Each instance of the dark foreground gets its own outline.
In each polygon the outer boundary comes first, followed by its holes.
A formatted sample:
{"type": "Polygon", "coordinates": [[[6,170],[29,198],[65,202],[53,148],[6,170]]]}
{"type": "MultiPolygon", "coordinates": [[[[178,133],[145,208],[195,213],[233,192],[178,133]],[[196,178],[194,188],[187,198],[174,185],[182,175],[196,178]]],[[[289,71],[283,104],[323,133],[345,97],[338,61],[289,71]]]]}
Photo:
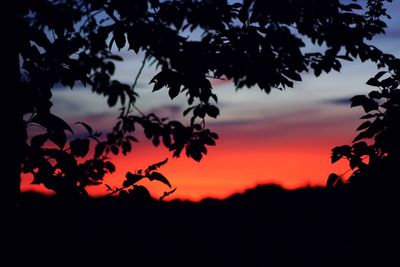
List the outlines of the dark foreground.
{"type": "Polygon", "coordinates": [[[395,201],[396,197],[368,193],[354,194],[345,189],[339,190],[330,190],[322,188],[310,188],[288,191],[275,186],[262,186],[224,200],[208,199],[198,203],[176,201],[165,202],[111,199],[94,200],[81,204],[67,205],[57,198],[27,193],[22,196],[21,205],[17,210],[13,249],[13,266],[204,266],[341,266],[400,266],[398,205],[395,201]]]}

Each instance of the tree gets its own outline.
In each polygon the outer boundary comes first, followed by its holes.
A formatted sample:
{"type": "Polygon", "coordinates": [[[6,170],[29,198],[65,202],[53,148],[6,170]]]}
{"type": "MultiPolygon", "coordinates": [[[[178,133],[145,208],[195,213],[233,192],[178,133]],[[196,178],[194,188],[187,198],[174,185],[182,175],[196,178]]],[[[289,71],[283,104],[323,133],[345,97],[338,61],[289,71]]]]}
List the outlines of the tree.
{"type": "MultiPolygon", "coordinates": [[[[337,0],[319,1],[306,0],[298,1],[281,0],[273,1],[249,0],[231,4],[227,0],[210,1],[173,1],[143,0],[135,1],[113,0],[40,1],[19,0],[17,26],[19,37],[16,56],[19,60],[19,80],[17,85],[19,108],[18,121],[24,126],[19,128],[19,161],[22,165],[22,171],[34,175],[34,183],[42,184],[62,195],[69,196],[85,196],[87,185],[100,184],[105,174],[114,171],[115,167],[107,158],[107,154],[130,153],[135,140],[135,125],[141,125],[147,138],[156,146],[162,143],[178,158],[184,150],[187,156],[199,161],[207,152],[207,147],[215,145],[218,135],[206,127],[205,121],[207,117],[216,118],[219,114],[216,98],[209,79],[231,79],[237,88],[257,86],[268,94],[272,88],[282,89],[293,86],[294,81],[301,81],[301,72],[313,71],[317,77],[323,72],[340,71],[342,60],[352,60],[358,57],[363,61],[370,60],[384,66],[391,57],[367,42],[376,35],[384,32],[385,24],[382,19],[388,16],[384,7],[385,0],[370,0],[363,7],[355,2],[344,4],[337,0]],[[189,107],[183,113],[191,116],[189,125],[160,118],[155,114],[142,114],[135,105],[138,96],[135,90],[137,79],[128,85],[112,79],[115,69],[114,61],[124,60],[111,52],[113,47],[144,53],[143,67],[147,61],[154,61],[160,69],[151,81],[154,92],[166,88],[172,100],[181,93],[187,94],[189,107]],[[107,98],[109,106],[114,106],[119,100],[123,106],[113,130],[103,139],[90,125],[80,123],[87,131],[87,137],[73,139],[68,142],[66,132],[73,132],[72,128],[61,118],[51,113],[51,89],[58,84],[73,88],[78,82],[107,98]],[[26,129],[34,123],[44,128],[44,133],[29,138],[26,129]],[[314,51],[304,52],[305,40],[313,42],[314,51]],[[91,141],[95,143],[94,155],[88,155],[91,141]],[[199,38],[189,38],[195,33],[199,38]]],[[[170,184],[165,177],[148,169],[146,173],[127,174],[125,186],[135,186],[135,182],[145,177],[170,184]]],[[[21,173],[17,166],[15,173],[21,173]]]]}
{"type": "MultiPolygon", "coordinates": [[[[400,59],[394,59],[387,63],[389,68],[387,71],[381,71],[367,81],[367,84],[377,88],[366,95],[360,95],[354,96],[351,100],[351,107],[361,106],[366,114],[361,117],[363,123],[357,128],[358,134],[354,139],[352,145],[344,145],[336,147],[332,150],[332,164],[343,158],[348,160],[352,172],[347,182],[358,190],[359,187],[376,191],[379,187],[387,189],[392,189],[397,190],[399,184],[398,173],[398,167],[400,163],[400,127],[399,123],[400,113],[400,59]]],[[[343,185],[343,180],[338,174],[331,174],[328,180],[328,186],[343,185]]]]}

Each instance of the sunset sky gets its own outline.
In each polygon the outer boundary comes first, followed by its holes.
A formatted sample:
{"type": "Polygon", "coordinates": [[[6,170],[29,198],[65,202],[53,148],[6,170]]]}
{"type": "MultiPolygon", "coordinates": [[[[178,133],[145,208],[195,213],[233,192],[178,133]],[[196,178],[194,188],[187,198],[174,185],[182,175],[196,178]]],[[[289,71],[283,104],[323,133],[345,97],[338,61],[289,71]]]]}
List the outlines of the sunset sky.
{"type": "MultiPolygon", "coordinates": [[[[189,159],[184,154],[179,158],[172,158],[172,154],[163,147],[154,147],[139,131],[135,134],[141,142],[135,145],[131,154],[114,158],[118,172],[107,177],[105,183],[115,186],[121,186],[126,171],[132,171],[169,158],[168,164],[159,169],[178,190],[170,197],[197,200],[206,197],[216,197],[221,198],[257,185],[273,183],[289,188],[324,185],[330,172],[344,173],[348,168],[345,161],[330,165],[330,151],[333,146],[350,143],[354,136],[354,130],[360,123],[361,110],[357,108],[350,109],[349,99],[354,95],[366,93],[374,88],[365,85],[365,81],[377,72],[377,68],[370,62],[342,62],[343,67],[340,73],[334,72],[323,74],[317,78],[311,72],[302,74],[303,81],[295,84],[294,88],[283,91],[274,90],[268,95],[256,88],[242,89],[236,92],[231,82],[216,80],[212,81],[216,93],[219,99],[220,116],[216,119],[209,118],[206,125],[220,135],[216,147],[211,147],[207,156],[199,163],[189,159]]],[[[83,121],[93,126],[95,130],[105,133],[109,132],[116,118],[118,107],[108,108],[105,98],[92,94],[90,88],[75,88],[74,90],[64,89],[53,90],[53,112],[72,124],[78,121],[83,121]]],[[[145,113],[153,112],[162,117],[173,119],[182,119],[182,112],[187,106],[186,97],[182,95],[171,101],[165,89],[152,93],[152,86],[147,84],[157,71],[153,67],[145,69],[139,81],[137,91],[140,96],[136,105],[145,113]]],[[[393,18],[388,24],[387,35],[377,37],[373,43],[386,52],[400,56],[400,16],[393,13],[400,10],[399,0],[388,9],[393,18]]],[[[143,58],[143,54],[135,55],[133,51],[124,50],[120,52],[126,61],[117,65],[115,79],[132,84],[143,58]]],[[[158,196],[169,189],[165,185],[153,182],[146,184],[154,196],[158,196]]],[[[102,185],[88,189],[94,195],[105,195],[106,186],[102,185]]],[[[38,185],[30,185],[30,177],[24,177],[23,184],[24,190],[38,189],[38,185]]],[[[75,125],[73,129],[78,132],[82,129],[75,125]]]]}

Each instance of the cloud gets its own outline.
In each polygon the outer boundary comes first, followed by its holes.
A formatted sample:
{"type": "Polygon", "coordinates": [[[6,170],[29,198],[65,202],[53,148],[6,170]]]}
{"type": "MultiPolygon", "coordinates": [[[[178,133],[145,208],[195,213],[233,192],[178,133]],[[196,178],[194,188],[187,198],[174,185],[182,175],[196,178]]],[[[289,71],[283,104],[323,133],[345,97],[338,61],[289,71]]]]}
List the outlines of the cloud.
{"type": "Polygon", "coordinates": [[[153,113],[160,117],[166,117],[170,119],[174,119],[178,118],[182,116],[183,107],[179,105],[170,104],[166,104],[159,107],[154,108],[150,110],[149,109],[149,113],[153,113]]]}
{"type": "Polygon", "coordinates": [[[323,103],[338,105],[344,105],[349,106],[351,103],[350,99],[352,98],[350,97],[340,97],[342,98],[337,98],[326,100],[323,101],[323,103]]]}

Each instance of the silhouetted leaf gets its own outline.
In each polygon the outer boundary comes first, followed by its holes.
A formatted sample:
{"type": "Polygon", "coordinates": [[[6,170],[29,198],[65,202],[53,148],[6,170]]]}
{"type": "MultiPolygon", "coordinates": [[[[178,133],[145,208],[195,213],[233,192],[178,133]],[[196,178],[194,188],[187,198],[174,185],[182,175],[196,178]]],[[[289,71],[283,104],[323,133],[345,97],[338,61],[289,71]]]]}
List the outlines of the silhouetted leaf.
{"type": "Polygon", "coordinates": [[[347,145],[342,145],[344,146],[338,146],[332,149],[331,162],[334,163],[341,159],[343,157],[349,157],[351,153],[351,147],[347,145]]]}
{"type": "Polygon", "coordinates": [[[369,148],[367,143],[365,142],[360,142],[353,144],[352,149],[354,154],[359,156],[367,155],[369,151],[369,148]]]}
{"type": "Polygon", "coordinates": [[[137,174],[134,174],[130,172],[127,172],[125,178],[126,176],[126,180],[123,182],[123,186],[125,187],[130,186],[136,183],[145,177],[145,176],[137,174]]]}
{"type": "Polygon", "coordinates": [[[77,138],[77,139],[70,141],[70,145],[71,153],[77,157],[85,157],[89,150],[89,146],[90,142],[88,139],[83,139],[77,138]]]}
{"type": "Polygon", "coordinates": [[[216,118],[219,114],[219,109],[216,107],[212,105],[208,105],[206,111],[207,115],[213,118],[216,118]]]}
{"type": "Polygon", "coordinates": [[[380,114],[378,113],[374,113],[376,114],[367,114],[359,118],[362,119],[369,119],[375,117],[376,117],[380,114]]]}
{"type": "Polygon", "coordinates": [[[108,161],[104,162],[104,168],[106,169],[111,173],[115,172],[116,169],[114,164],[112,162],[108,161]]]}
{"type": "Polygon", "coordinates": [[[327,181],[327,185],[326,183],[327,188],[332,188],[336,186],[338,180],[340,180],[340,178],[337,174],[331,173],[328,178],[327,181]]]}
{"type": "Polygon", "coordinates": [[[374,86],[380,86],[380,83],[378,79],[374,77],[372,78],[370,78],[366,83],[367,85],[374,86]]]}
{"type": "Polygon", "coordinates": [[[364,122],[356,129],[357,131],[365,129],[369,127],[372,123],[370,121],[366,121],[364,122]]]}
{"type": "Polygon", "coordinates": [[[109,106],[112,107],[116,105],[118,98],[118,94],[117,96],[116,92],[112,92],[109,96],[107,101],[109,106]]]}
{"type": "Polygon", "coordinates": [[[153,92],[157,91],[161,89],[166,85],[164,83],[160,82],[156,82],[153,87],[152,93],[153,92]]]}
{"type": "Polygon", "coordinates": [[[115,155],[118,155],[119,151],[119,148],[115,145],[111,145],[110,150],[111,148],[111,152],[115,155]]]}
{"type": "Polygon", "coordinates": [[[102,155],[104,151],[106,146],[105,143],[98,143],[95,148],[95,151],[94,158],[98,158],[102,155]]]}
{"type": "Polygon", "coordinates": [[[32,122],[35,122],[47,128],[47,129],[62,130],[67,130],[73,133],[73,132],[70,126],[62,119],[50,113],[45,114],[37,115],[32,118],[32,122]]]}
{"type": "Polygon", "coordinates": [[[126,42],[126,38],[124,33],[121,29],[117,28],[118,29],[114,30],[113,34],[115,42],[119,50],[123,48],[125,46],[126,42]]]}
{"type": "Polygon", "coordinates": [[[177,189],[176,187],[170,191],[164,192],[162,196],[161,196],[159,200],[161,201],[166,197],[174,193],[177,189]]]}
{"type": "Polygon", "coordinates": [[[378,91],[372,91],[367,95],[371,98],[377,99],[381,99],[382,97],[382,93],[378,91]]]}
{"type": "Polygon", "coordinates": [[[185,116],[196,107],[190,107],[188,108],[183,111],[183,115],[185,116]]]}
{"type": "Polygon", "coordinates": [[[358,95],[351,98],[351,103],[352,101],[351,107],[359,106],[361,105],[364,109],[366,113],[367,113],[373,110],[377,110],[379,107],[378,103],[373,100],[369,98],[364,95],[358,95]]]}
{"type": "Polygon", "coordinates": [[[298,73],[294,72],[284,72],[284,75],[293,80],[298,81],[302,81],[302,79],[300,75],[298,73]]]}
{"type": "Polygon", "coordinates": [[[31,142],[31,146],[34,148],[39,148],[43,146],[44,144],[48,139],[48,134],[46,133],[47,134],[43,134],[32,137],[31,142]]]}
{"type": "Polygon", "coordinates": [[[385,74],[389,72],[386,71],[381,71],[377,73],[374,77],[377,81],[379,79],[385,74]]]}
{"type": "Polygon", "coordinates": [[[49,139],[61,149],[63,149],[67,140],[67,138],[65,132],[62,130],[59,130],[55,131],[49,131],[48,134],[49,139]]]}
{"type": "Polygon", "coordinates": [[[122,151],[123,155],[125,155],[132,150],[132,147],[130,142],[123,142],[122,145],[122,151]]]}
{"type": "Polygon", "coordinates": [[[178,97],[178,95],[180,91],[180,85],[174,85],[172,86],[171,86],[168,92],[169,95],[171,99],[174,99],[177,95],[178,97]]]}
{"type": "Polygon", "coordinates": [[[148,176],[149,180],[151,181],[156,180],[161,182],[165,184],[169,187],[171,188],[171,185],[167,178],[165,176],[158,172],[155,171],[151,173],[148,176]]]}
{"type": "Polygon", "coordinates": [[[156,170],[167,163],[168,162],[168,158],[166,158],[166,159],[162,161],[149,166],[148,167],[145,172],[150,172],[156,170]]]}
{"type": "Polygon", "coordinates": [[[93,134],[93,130],[91,126],[83,122],[78,122],[75,124],[80,124],[88,131],[89,135],[92,135],[93,134]]]}
{"type": "Polygon", "coordinates": [[[111,187],[107,184],[103,184],[107,187],[107,191],[113,191],[111,187]]]}
{"type": "Polygon", "coordinates": [[[369,138],[369,134],[365,131],[360,133],[353,139],[353,142],[356,142],[363,139],[369,138]]]}
{"type": "Polygon", "coordinates": [[[123,58],[117,55],[109,55],[108,58],[111,59],[118,61],[123,61],[123,58]]]}

